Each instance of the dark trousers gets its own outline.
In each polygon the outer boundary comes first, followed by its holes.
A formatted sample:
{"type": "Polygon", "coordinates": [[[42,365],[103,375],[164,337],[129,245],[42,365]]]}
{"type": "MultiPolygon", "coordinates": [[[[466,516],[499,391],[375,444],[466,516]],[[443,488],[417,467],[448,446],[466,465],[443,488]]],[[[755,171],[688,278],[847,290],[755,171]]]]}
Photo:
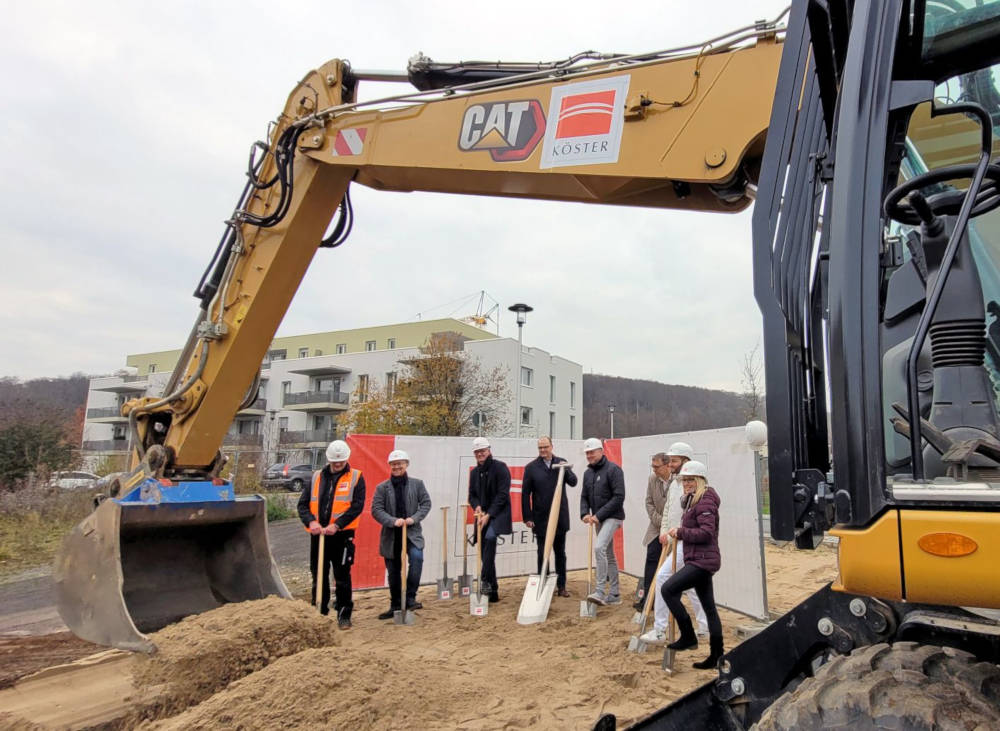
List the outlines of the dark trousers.
{"type": "Polygon", "coordinates": [[[661,594],[670,612],[677,618],[678,624],[682,629],[686,626],[693,631],[693,625],[681,601],[681,596],[684,591],[693,588],[698,596],[706,615],[710,636],[722,637],[721,621],[714,600],[712,573],[692,564],[686,564],[662,584],[661,594]]]}
{"type": "MultiPolygon", "coordinates": [[[[388,578],[391,607],[399,609],[403,607],[400,602],[402,558],[401,549],[401,529],[397,529],[397,534],[394,540],[394,559],[385,559],[388,578]]],[[[408,566],[406,584],[406,600],[407,606],[412,605],[416,600],[416,596],[420,582],[423,560],[423,551],[408,540],[408,566]]]]}
{"type": "MultiPolygon", "coordinates": [[[[557,588],[564,589],[566,585],[566,574],[567,560],[565,547],[566,537],[566,531],[557,530],[554,537],[553,546],[557,578],[557,588]]],[[[535,536],[537,551],[537,573],[541,574],[542,566],[544,559],[544,549],[546,526],[536,524],[535,531],[535,536]]]]}
{"type": "Polygon", "coordinates": [[[643,590],[643,599],[647,597],[658,567],[659,560],[662,550],[662,545],[656,536],[647,546],[647,553],[645,562],[643,582],[641,586],[643,590]]]}
{"type": "Polygon", "coordinates": [[[354,530],[342,530],[331,536],[318,536],[310,535],[310,568],[312,575],[312,603],[315,603],[319,540],[324,538],[324,564],[322,571],[324,577],[320,608],[321,614],[329,614],[330,588],[330,570],[332,566],[335,589],[335,611],[338,616],[350,617],[353,609],[351,571],[354,558],[354,530]]]}
{"type": "Polygon", "coordinates": [[[497,591],[497,581],[495,565],[495,559],[497,548],[497,535],[493,524],[491,520],[482,536],[482,545],[480,549],[482,552],[482,566],[481,581],[483,585],[480,589],[481,593],[486,593],[486,584],[489,584],[489,592],[497,591]]]}

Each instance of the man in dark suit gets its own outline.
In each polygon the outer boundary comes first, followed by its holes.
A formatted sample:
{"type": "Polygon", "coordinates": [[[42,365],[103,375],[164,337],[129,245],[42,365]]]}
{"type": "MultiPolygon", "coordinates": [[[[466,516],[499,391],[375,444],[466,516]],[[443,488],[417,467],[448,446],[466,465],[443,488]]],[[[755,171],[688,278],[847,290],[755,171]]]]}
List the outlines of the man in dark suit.
{"type": "Polygon", "coordinates": [[[495,561],[498,536],[512,534],[512,523],[510,501],[510,473],[506,464],[493,458],[489,442],[486,438],[478,437],[473,441],[473,452],[478,465],[470,471],[468,503],[473,508],[476,520],[482,530],[482,574],[480,578],[483,593],[488,594],[491,604],[499,601],[495,561]]]}
{"type": "MultiPolygon", "coordinates": [[[[539,457],[525,466],[522,483],[521,504],[525,525],[532,529],[536,539],[538,573],[541,573],[546,534],[559,471],[551,468],[566,460],[553,456],[552,440],[547,436],[541,436],[537,442],[539,457]]],[[[557,577],[556,595],[563,597],[571,596],[566,589],[566,568],[567,564],[565,547],[566,535],[570,526],[567,495],[564,488],[561,497],[561,501],[553,544],[557,577]]],[[[578,480],[570,468],[565,468],[564,486],[575,486],[578,480]]]]}

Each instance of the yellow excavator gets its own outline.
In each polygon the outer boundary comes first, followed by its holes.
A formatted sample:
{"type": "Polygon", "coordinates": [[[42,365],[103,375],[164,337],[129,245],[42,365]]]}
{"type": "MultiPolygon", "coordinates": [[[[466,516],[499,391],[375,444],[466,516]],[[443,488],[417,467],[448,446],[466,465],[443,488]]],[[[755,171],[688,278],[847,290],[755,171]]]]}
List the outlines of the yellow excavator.
{"type": "MultiPolygon", "coordinates": [[[[351,183],[391,191],[430,191],[727,213],[754,205],[754,286],[764,323],[772,536],[809,550],[829,532],[839,538],[839,579],[724,656],[714,680],[636,724],[652,728],[894,728],[1000,728],[1000,585],[995,578],[1000,542],[1000,167],[991,163],[1000,108],[994,63],[1000,62],[1000,3],[975,0],[795,0],[786,14],[689,47],[632,55],[587,53],[551,63],[436,62],[418,55],[404,73],[365,72],[336,59],[309,73],[295,86],[266,140],[253,146],[244,190],[195,295],[201,303],[193,330],[164,396],[125,404],[135,447],[132,470],[68,539],[56,565],[58,604],[64,620],[79,636],[113,646],[151,650],[146,634],[178,618],[227,602],[286,592],[268,552],[261,498],[234,498],[218,447],[240,405],[255,396],[260,363],[314,254],[343,244],[354,222],[349,193],[351,183]],[[358,102],[359,84],[407,80],[411,93],[358,102]]],[[[596,728],[616,728],[615,718],[606,715],[596,728]]]]}

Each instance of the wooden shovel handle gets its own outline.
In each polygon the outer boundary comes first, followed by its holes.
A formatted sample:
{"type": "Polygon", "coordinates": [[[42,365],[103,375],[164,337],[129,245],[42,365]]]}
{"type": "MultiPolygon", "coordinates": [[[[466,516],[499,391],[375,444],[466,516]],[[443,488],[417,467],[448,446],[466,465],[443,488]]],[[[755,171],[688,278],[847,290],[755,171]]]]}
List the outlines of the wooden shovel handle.
{"type": "MultiPolygon", "coordinates": [[[[664,562],[669,549],[669,545],[663,545],[657,566],[657,570],[654,574],[654,581],[647,593],[645,600],[642,618],[644,622],[647,618],[654,601],[655,589],[655,575],[658,573],[664,562]]],[[[676,567],[676,542],[672,540],[674,555],[674,567],[676,567]]]]}

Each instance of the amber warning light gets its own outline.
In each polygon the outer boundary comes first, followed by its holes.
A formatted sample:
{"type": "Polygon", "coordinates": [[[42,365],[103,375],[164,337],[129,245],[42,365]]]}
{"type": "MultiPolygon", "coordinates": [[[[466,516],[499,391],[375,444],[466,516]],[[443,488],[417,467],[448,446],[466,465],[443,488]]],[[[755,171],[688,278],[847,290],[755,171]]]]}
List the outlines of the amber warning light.
{"type": "Polygon", "coordinates": [[[973,539],[966,536],[953,533],[942,532],[923,535],[918,541],[919,547],[924,551],[933,555],[945,557],[960,557],[969,555],[977,551],[978,545],[973,539]]]}

